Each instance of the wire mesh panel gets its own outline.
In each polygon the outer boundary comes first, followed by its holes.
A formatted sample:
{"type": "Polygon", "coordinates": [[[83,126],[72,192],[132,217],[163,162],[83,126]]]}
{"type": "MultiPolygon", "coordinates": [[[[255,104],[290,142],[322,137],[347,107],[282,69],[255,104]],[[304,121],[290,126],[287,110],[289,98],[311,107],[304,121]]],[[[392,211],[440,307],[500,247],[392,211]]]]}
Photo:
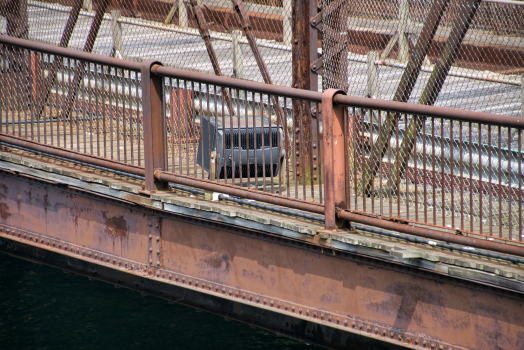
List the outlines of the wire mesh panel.
{"type": "Polygon", "coordinates": [[[324,16],[323,56],[330,60],[324,67],[323,88],[335,87],[346,90],[349,95],[423,104],[516,116],[523,115],[522,81],[524,72],[524,3],[519,1],[435,0],[394,0],[372,1],[362,0],[347,2],[347,22],[343,26],[331,12],[342,11],[343,7],[336,2],[325,0],[322,11],[331,14],[324,16]],[[348,62],[347,71],[331,63],[335,51],[342,49],[335,46],[329,30],[335,30],[335,34],[341,37],[347,32],[347,52],[348,62]],[[328,78],[334,75],[339,78],[328,78]]]}
{"type": "Polygon", "coordinates": [[[368,109],[349,108],[346,127],[349,160],[346,172],[349,185],[348,202],[351,209],[377,215],[450,229],[462,234],[472,232],[502,239],[522,241],[523,223],[522,207],[524,202],[522,175],[524,171],[523,158],[523,130],[481,123],[470,122],[368,109]]]}
{"type": "MultiPolygon", "coordinates": [[[[274,0],[247,1],[243,4],[250,23],[250,28],[243,28],[233,2],[220,0],[184,1],[186,0],[124,2],[80,0],[63,0],[59,1],[27,1],[26,16],[0,17],[0,33],[21,37],[18,30],[7,30],[13,24],[26,29],[24,38],[46,43],[84,50],[91,40],[92,49],[86,51],[139,61],[151,58],[161,61],[167,66],[209,73],[214,73],[213,60],[209,55],[208,45],[200,30],[204,25],[208,33],[209,43],[216,53],[217,63],[221,68],[222,75],[263,82],[263,77],[247,36],[247,31],[251,32],[274,84],[291,86],[291,0],[274,0]],[[196,18],[196,11],[203,13],[204,22],[199,24],[196,18]],[[100,24],[95,26],[96,16],[100,16],[100,24]]],[[[5,13],[20,7],[20,1],[14,0],[5,5],[5,13]]]]}
{"type": "Polygon", "coordinates": [[[143,139],[141,101],[140,76],[138,72],[41,52],[4,45],[1,49],[1,57],[0,72],[2,81],[0,89],[1,125],[0,132],[45,144],[138,165],[143,164],[143,139]]]}
{"type": "MultiPolygon", "coordinates": [[[[303,109],[303,113],[307,113],[311,101],[290,98],[242,89],[237,89],[187,80],[165,77],[165,86],[167,137],[168,171],[174,173],[262,191],[310,201],[322,202],[323,189],[322,180],[322,165],[315,166],[309,176],[299,176],[311,168],[302,161],[306,153],[312,154],[314,145],[306,144],[300,137],[302,128],[311,127],[300,124],[296,131],[293,109],[294,105],[303,109]]],[[[317,121],[313,123],[318,130],[321,124],[317,121]]]]}

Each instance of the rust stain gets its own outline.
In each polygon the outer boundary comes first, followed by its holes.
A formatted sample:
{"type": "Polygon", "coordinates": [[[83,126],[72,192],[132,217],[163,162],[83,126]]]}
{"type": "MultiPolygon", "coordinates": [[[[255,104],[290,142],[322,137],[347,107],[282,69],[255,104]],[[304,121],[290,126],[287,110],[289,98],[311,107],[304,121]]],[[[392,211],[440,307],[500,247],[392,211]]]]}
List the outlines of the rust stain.
{"type": "Polygon", "coordinates": [[[126,221],[122,215],[118,216],[114,216],[108,217],[107,212],[102,212],[103,216],[105,220],[105,226],[106,224],[105,232],[110,235],[114,237],[128,237],[129,233],[128,230],[128,226],[126,221]]]}
{"type": "Polygon", "coordinates": [[[0,217],[1,215],[2,219],[7,220],[11,215],[11,213],[9,211],[9,207],[8,205],[4,203],[0,203],[0,217]]]}
{"type": "Polygon", "coordinates": [[[379,302],[372,302],[367,305],[367,309],[387,317],[392,315],[396,315],[394,325],[398,329],[407,329],[411,321],[424,326],[424,322],[421,314],[430,314],[446,328],[450,325],[446,315],[445,299],[440,292],[434,291],[415,284],[402,282],[394,282],[386,287],[385,290],[387,296],[385,301],[379,302]],[[424,309],[424,313],[416,312],[417,304],[424,309]]]}
{"type": "Polygon", "coordinates": [[[231,267],[231,262],[230,264],[229,256],[226,254],[216,253],[212,253],[203,258],[204,262],[209,265],[216,269],[220,268],[221,270],[225,270],[229,271],[231,267]]]}

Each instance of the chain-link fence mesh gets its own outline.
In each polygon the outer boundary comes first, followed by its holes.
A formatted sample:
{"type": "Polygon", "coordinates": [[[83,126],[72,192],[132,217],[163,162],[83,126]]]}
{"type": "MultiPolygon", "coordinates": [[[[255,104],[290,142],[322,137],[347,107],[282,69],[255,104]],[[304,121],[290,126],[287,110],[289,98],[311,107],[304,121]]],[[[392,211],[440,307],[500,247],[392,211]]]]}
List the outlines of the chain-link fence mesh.
{"type": "MultiPolygon", "coordinates": [[[[67,47],[84,50],[97,11],[106,4],[105,12],[91,52],[140,61],[151,58],[160,61],[166,66],[199,71],[214,74],[212,63],[195,18],[195,11],[201,10],[208,28],[211,45],[216,54],[223,75],[259,81],[264,81],[231,1],[213,0],[198,1],[197,10],[190,1],[158,1],[110,2],[85,0],[80,2],[80,10],[67,47]]],[[[291,0],[285,0],[285,12],[282,1],[263,0],[243,4],[250,19],[251,29],[274,84],[289,86],[291,82],[291,0]]],[[[58,45],[66,30],[66,24],[74,12],[75,0],[64,0],[57,3],[34,1],[27,1],[27,17],[28,39],[58,45]]],[[[19,23],[25,20],[19,16],[7,16],[7,12],[19,6],[19,0],[13,0],[3,4],[4,11],[0,14],[6,17],[0,17],[0,32],[18,36],[12,31],[8,32],[8,23],[19,23]]]]}
{"type": "MultiPolygon", "coordinates": [[[[438,0],[363,0],[351,1],[323,0],[322,17],[323,88],[338,87],[347,90],[350,95],[389,99],[510,115],[523,115],[522,83],[524,71],[524,1],[438,0]],[[414,56],[424,58],[415,63],[414,56]]],[[[195,16],[197,10],[202,13],[211,46],[222,75],[260,81],[264,80],[255,55],[251,49],[234,1],[216,0],[117,1],[101,0],[62,0],[57,3],[44,1],[2,0],[0,4],[0,32],[33,40],[85,50],[91,40],[92,52],[134,60],[155,59],[168,66],[211,73],[216,72],[195,16]],[[99,30],[90,36],[97,11],[103,12],[99,30]],[[79,9],[77,20],[73,20],[75,8],[79,9]],[[67,33],[71,34],[69,40],[63,40],[67,33]]],[[[262,59],[274,84],[290,86],[292,79],[292,0],[250,0],[243,4],[262,59]]]]}
{"type": "MultiPolygon", "coordinates": [[[[349,95],[370,97],[510,115],[523,115],[522,85],[524,70],[524,2],[511,1],[497,2],[470,0],[399,0],[365,1],[347,1],[348,22],[346,27],[340,25],[338,31],[341,35],[348,33],[348,81],[347,90],[349,95]]],[[[328,16],[324,27],[335,27],[336,16],[328,16]]],[[[323,44],[325,50],[330,50],[328,38],[325,34],[323,44]]],[[[342,77],[344,71],[333,67],[333,72],[337,72],[342,77]]],[[[328,82],[324,82],[324,88],[332,87],[328,82]]]]}
{"type": "Polygon", "coordinates": [[[140,85],[141,76],[140,72],[24,49],[6,45],[1,48],[0,73],[0,132],[48,145],[90,154],[140,166],[144,164],[142,97],[140,85]]]}

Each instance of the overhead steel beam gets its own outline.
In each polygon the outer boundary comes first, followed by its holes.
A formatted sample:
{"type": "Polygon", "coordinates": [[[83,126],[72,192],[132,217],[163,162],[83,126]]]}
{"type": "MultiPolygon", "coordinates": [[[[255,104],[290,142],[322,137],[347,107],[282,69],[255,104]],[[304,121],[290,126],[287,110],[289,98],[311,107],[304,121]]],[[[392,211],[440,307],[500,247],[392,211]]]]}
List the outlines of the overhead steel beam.
{"type": "MultiPolygon", "coordinates": [[[[61,67],[63,61],[61,57],[55,57],[55,58],[49,72],[41,99],[37,108],[37,119],[40,119],[43,113],[51,92],[51,90],[54,85],[56,81],[57,70],[61,67]]],[[[72,8],[70,13],[59,44],[60,47],[68,47],[69,42],[77,22],[80,11],[82,9],[84,0],[75,0],[72,8]]]]}
{"type": "MultiPolygon", "coordinates": [[[[219,65],[218,58],[211,42],[209,28],[206,20],[200,6],[198,4],[197,0],[191,0],[191,4],[194,16],[201,36],[205,43],[208,55],[210,59],[214,72],[218,76],[222,76],[222,72],[219,65]]],[[[235,114],[230,93],[227,88],[222,88],[221,91],[223,97],[226,103],[226,105],[229,111],[230,115],[234,116],[235,114]]]]}
{"type": "MultiPolygon", "coordinates": [[[[419,100],[419,104],[426,105],[433,105],[438,97],[446,78],[460,48],[461,44],[482,0],[463,0],[461,10],[456,19],[451,33],[439,58],[436,62],[432,73],[425,87],[419,100]]],[[[420,131],[426,119],[425,117],[414,116],[413,120],[408,125],[406,131],[406,136],[402,141],[399,149],[399,153],[396,158],[391,175],[391,183],[393,187],[394,192],[399,180],[405,174],[408,159],[413,150],[416,136],[420,131]]]]}
{"type": "MultiPolygon", "coordinates": [[[[75,101],[78,88],[84,76],[86,61],[81,61],[77,63],[73,80],[69,88],[69,91],[62,112],[62,117],[65,119],[69,119],[74,102],[75,101]]],[[[91,27],[85,43],[83,51],[86,52],[91,53],[99,31],[102,21],[110,0],[101,0],[98,4],[95,16],[91,25],[91,27]]]]}
{"type": "MultiPolygon", "coordinates": [[[[441,20],[444,12],[447,7],[449,0],[434,0],[434,1],[425,19],[423,28],[412,54],[402,76],[392,101],[401,102],[407,102],[415,85],[423,63],[441,20]]],[[[380,164],[379,159],[382,159],[388,150],[389,142],[395,130],[396,122],[401,115],[398,113],[388,113],[387,117],[384,124],[381,128],[382,131],[377,144],[383,147],[378,146],[373,148],[373,152],[366,164],[358,188],[365,189],[365,194],[370,195],[373,181],[380,164]]]]}

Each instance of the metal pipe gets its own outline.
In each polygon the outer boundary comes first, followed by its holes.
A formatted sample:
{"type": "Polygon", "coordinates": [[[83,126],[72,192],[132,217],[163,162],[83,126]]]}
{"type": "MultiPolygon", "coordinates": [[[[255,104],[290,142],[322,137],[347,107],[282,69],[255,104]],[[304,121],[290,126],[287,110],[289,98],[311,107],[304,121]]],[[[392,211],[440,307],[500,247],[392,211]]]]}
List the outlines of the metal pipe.
{"type": "Polygon", "coordinates": [[[0,35],[0,44],[3,44],[45,53],[52,55],[65,57],[81,61],[110,66],[114,68],[119,68],[140,72],[141,64],[142,63],[118,59],[110,57],[91,53],[68,48],[61,47],[33,41],[16,38],[5,35],[0,35]]]}
{"type": "Polygon", "coordinates": [[[65,158],[84,163],[103,167],[114,170],[141,176],[145,176],[145,172],[144,168],[111,160],[106,159],[92,155],[82,153],[57,147],[46,145],[5,134],[0,134],[0,142],[17,146],[56,156],[65,158]]]}
{"type": "Polygon", "coordinates": [[[233,89],[248,90],[257,93],[266,94],[295,99],[307,100],[311,102],[316,102],[320,103],[322,100],[322,93],[313,91],[302,90],[293,88],[250,81],[231,78],[184,70],[166,67],[158,67],[154,73],[167,77],[184,80],[190,80],[195,82],[226,87],[233,89]]]}
{"type": "Polygon", "coordinates": [[[155,173],[155,179],[163,181],[172,182],[184,185],[202,189],[210,191],[223,193],[234,196],[257,200],[258,201],[292,208],[320,214],[324,214],[324,208],[323,204],[315,203],[297,199],[293,199],[249,189],[241,188],[228,184],[218,183],[208,180],[198,179],[188,176],[157,170],[155,173]]]}
{"type": "Polygon", "coordinates": [[[350,221],[385,229],[442,241],[455,243],[476,248],[485,249],[511,255],[524,256],[524,247],[491,241],[465,236],[457,235],[445,232],[422,227],[399,223],[382,219],[375,218],[355,213],[348,211],[338,210],[337,214],[339,218],[350,221]]]}
{"type": "Polygon", "coordinates": [[[340,104],[351,107],[380,110],[405,114],[422,115],[429,117],[433,117],[468,122],[484,124],[520,129],[524,129],[524,118],[513,116],[500,115],[491,113],[470,111],[451,108],[421,105],[412,103],[375,99],[370,99],[362,97],[335,95],[334,102],[340,104]]]}

